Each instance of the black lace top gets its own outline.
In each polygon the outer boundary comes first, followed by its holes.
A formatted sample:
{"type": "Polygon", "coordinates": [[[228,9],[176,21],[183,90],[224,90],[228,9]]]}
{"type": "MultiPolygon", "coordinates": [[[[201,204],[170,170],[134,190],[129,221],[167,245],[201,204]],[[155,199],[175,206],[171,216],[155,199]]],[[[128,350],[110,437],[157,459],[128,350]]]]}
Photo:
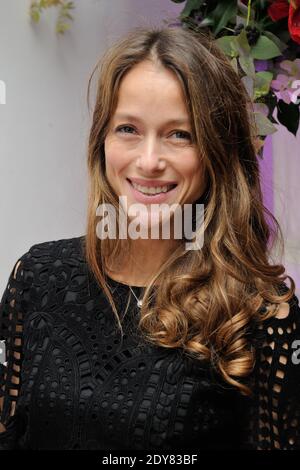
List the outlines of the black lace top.
{"type": "MultiPolygon", "coordinates": [[[[300,449],[300,367],[295,340],[300,340],[300,310],[297,296],[291,298],[289,315],[284,318],[272,318],[264,323],[261,330],[252,329],[257,353],[256,365],[250,379],[254,385],[254,398],[245,397],[221,379],[207,362],[190,358],[179,349],[168,349],[152,345],[140,339],[136,327],[139,309],[133,296],[127,313],[121,317],[124,334],[122,341],[116,318],[104,294],[87,267],[82,250],[83,236],[33,245],[16,263],[10,275],[0,306],[0,339],[3,352],[0,367],[0,421],[6,428],[0,435],[0,449],[131,449],[154,450],[220,449],[300,449]]],[[[119,313],[124,309],[130,292],[128,286],[108,278],[119,313]]],[[[139,296],[139,289],[135,287],[135,294],[139,296]]]]}

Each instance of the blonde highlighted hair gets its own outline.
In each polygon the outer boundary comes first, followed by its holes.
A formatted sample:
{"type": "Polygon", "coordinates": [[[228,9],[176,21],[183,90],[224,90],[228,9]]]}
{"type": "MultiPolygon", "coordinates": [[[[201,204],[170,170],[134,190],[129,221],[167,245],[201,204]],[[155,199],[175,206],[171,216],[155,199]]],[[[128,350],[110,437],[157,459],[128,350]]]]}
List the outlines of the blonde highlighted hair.
{"type": "Polygon", "coordinates": [[[203,158],[207,176],[207,185],[205,193],[204,244],[201,250],[186,250],[184,240],[165,262],[146,288],[138,326],[145,340],[165,348],[180,348],[193,358],[208,360],[228,384],[239,389],[242,394],[251,394],[251,390],[243,381],[254,368],[255,352],[249,341],[249,333],[253,326],[276,314],[278,305],[291,299],[295,291],[295,283],[281,264],[271,264],[272,249],[278,241],[283,248],[283,236],[277,220],[263,204],[258,159],[256,152],[256,130],[252,115],[252,105],[242,81],[228,59],[218,47],[209,33],[201,33],[174,27],[138,27],[117,41],[106,52],[94,69],[89,80],[87,97],[89,103],[91,82],[95,72],[99,72],[96,97],[88,145],[89,196],[85,242],[85,254],[88,267],[108,298],[121,332],[122,326],[105,274],[111,260],[120,260],[122,253],[130,252],[131,240],[97,238],[96,227],[98,220],[96,211],[99,204],[112,203],[118,215],[118,198],[106,178],[105,167],[104,141],[117,104],[118,91],[123,77],[135,65],[147,59],[160,64],[175,73],[182,87],[192,126],[193,138],[203,158]],[[290,278],[291,287],[287,288],[283,281],[290,278]],[[266,304],[269,308],[262,314],[262,308],[266,304]],[[284,283],[284,293],[279,289],[284,283]]]}

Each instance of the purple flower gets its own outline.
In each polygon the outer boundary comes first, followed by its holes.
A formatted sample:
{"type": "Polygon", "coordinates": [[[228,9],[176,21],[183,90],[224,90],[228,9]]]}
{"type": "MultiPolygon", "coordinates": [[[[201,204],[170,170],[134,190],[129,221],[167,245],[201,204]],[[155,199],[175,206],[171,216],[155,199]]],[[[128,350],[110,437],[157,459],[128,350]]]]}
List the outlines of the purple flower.
{"type": "Polygon", "coordinates": [[[255,61],[254,59],[255,70],[258,72],[263,71],[267,71],[268,69],[269,64],[269,60],[262,60],[256,59],[255,61]]]}
{"type": "Polygon", "coordinates": [[[277,98],[282,100],[289,105],[292,101],[296,105],[300,92],[300,80],[295,80],[292,78],[282,74],[279,74],[276,79],[271,82],[271,86],[277,98]]]}
{"type": "Polygon", "coordinates": [[[297,104],[298,99],[300,95],[300,59],[298,58],[293,61],[289,60],[285,60],[281,61],[279,65],[282,70],[286,72],[286,74],[280,72],[277,76],[276,79],[271,82],[271,86],[277,98],[282,100],[288,104],[292,103],[297,104]]]}
{"type": "Polygon", "coordinates": [[[300,58],[298,58],[293,61],[288,60],[284,60],[280,63],[280,67],[284,70],[287,71],[290,76],[296,78],[296,79],[300,79],[300,58]]]}

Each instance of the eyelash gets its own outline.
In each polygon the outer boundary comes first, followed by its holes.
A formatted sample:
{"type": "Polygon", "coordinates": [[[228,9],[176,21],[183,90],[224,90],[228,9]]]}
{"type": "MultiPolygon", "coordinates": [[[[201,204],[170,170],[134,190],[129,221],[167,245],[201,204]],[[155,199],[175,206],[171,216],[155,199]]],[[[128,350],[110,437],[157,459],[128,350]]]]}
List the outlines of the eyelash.
{"type": "MultiPolygon", "coordinates": [[[[184,137],[190,140],[191,140],[191,135],[187,131],[178,130],[174,131],[175,135],[176,133],[180,133],[186,136],[184,137]]],[[[134,128],[133,127],[128,125],[123,125],[125,126],[119,126],[116,130],[116,132],[120,132],[122,130],[120,129],[129,128],[134,130],[134,128]]],[[[122,131],[121,133],[123,133],[122,131]]]]}

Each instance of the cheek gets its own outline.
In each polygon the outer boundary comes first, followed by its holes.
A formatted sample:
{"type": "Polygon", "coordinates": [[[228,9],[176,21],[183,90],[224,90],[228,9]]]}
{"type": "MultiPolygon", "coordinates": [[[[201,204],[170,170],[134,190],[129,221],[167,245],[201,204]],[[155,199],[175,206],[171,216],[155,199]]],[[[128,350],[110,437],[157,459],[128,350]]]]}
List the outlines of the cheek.
{"type": "Polygon", "coordinates": [[[104,147],[105,155],[105,160],[107,175],[109,177],[118,174],[126,165],[126,156],[120,147],[117,143],[109,139],[105,141],[104,147]]]}
{"type": "Polygon", "coordinates": [[[117,147],[110,139],[106,139],[104,144],[105,158],[106,163],[106,167],[110,167],[115,166],[115,165],[117,162],[117,147]]]}
{"type": "Polygon", "coordinates": [[[190,153],[185,153],[180,160],[180,163],[177,168],[177,170],[184,178],[188,179],[192,182],[195,179],[199,180],[199,177],[202,175],[203,171],[203,165],[200,159],[194,152],[190,153]]]}
{"type": "Polygon", "coordinates": [[[189,202],[193,202],[200,197],[203,192],[205,181],[205,174],[203,161],[200,160],[200,157],[194,154],[195,155],[189,155],[189,158],[184,159],[184,164],[181,165],[181,174],[185,181],[186,186],[188,187],[187,192],[187,198],[189,202]]]}

